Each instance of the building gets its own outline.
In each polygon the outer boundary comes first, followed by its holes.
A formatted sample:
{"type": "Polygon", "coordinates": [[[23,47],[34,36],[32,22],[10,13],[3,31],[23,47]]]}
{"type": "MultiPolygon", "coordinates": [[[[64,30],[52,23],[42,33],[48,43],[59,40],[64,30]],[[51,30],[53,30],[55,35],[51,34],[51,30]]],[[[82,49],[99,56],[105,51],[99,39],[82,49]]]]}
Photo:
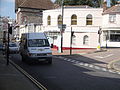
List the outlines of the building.
{"type": "Polygon", "coordinates": [[[2,17],[0,17],[0,45],[3,41],[3,33],[2,28],[3,22],[2,21],[2,17]]]}
{"type": "MultiPolygon", "coordinates": [[[[71,48],[70,47],[71,43],[71,34],[72,34],[73,34],[72,41],[72,48],[76,49],[85,48],[96,48],[100,45],[102,47],[120,47],[120,21],[119,23],[120,15],[120,5],[119,3],[114,6],[107,8],[107,5],[105,1],[103,4],[103,8],[94,8],[87,6],[64,6],[63,23],[64,24],[66,25],[66,28],[63,34],[63,49],[71,48]],[[70,32],[72,28],[73,33],[70,32]]],[[[58,47],[61,47],[61,32],[59,28],[58,28],[60,23],[61,25],[62,21],[62,9],[60,8],[56,8],[58,9],[48,10],[44,11],[43,14],[43,29],[47,34],[51,43],[58,47]]]]}
{"type": "MultiPolygon", "coordinates": [[[[63,33],[63,49],[69,49],[71,44],[70,45],[71,39],[71,29],[73,33],[72,40],[72,48],[76,49],[85,48],[97,48],[98,44],[99,36],[98,32],[100,28],[102,25],[102,18],[103,8],[94,8],[87,6],[64,6],[63,24],[67,25],[66,26],[66,28],[64,32],[63,33]]],[[[59,28],[58,27],[62,22],[62,13],[61,8],[56,8],[58,9],[49,10],[45,10],[43,13],[43,31],[46,32],[49,37],[50,42],[54,44],[55,46],[60,47],[61,43],[60,41],[61,37],[61,32],[59,28]]]]}
{"type": "MultiPolygon", "coordinates": [[[[0,43],[2,43],[6,41],[7,41],[8,31],[8,24],[11,24],[9,25],[14,26],[15,22],[15,20],[8,17],[0,17],[0,43]]],[[[13,39],[14,32],[11,36],[10,34],[10,41],[14,40],[13,39]]]]}
{"type": "Polygon", "coordinates": [[[102,15],[103,19],[101,29],[102,27],[102,33],[103,31],[101,38],[102,42],[101,40],[101,46],[106,47],[120,47],[120,21],[119,23],[120,17],[120,4],[116,4],[118,5],[113,6],[110,8],[109,8],[102,13],[102,15]]]}
{"type": "Polygon", "coordinates": [[[52,9],[53,7],[53,2],[52,4],[51,0],[15,0],[15,4],[16,20],[16,28],[15,30],[16,34],[15,38],[19,40],[20,36],[21,38],[21,33],[32,32],[36,32],[40,31],[43,20],[42,22],[42,15],[43,17],[42,11],[45,10],[52,9]],[[37,27],[38,26],[40,27],[37,27]]]}

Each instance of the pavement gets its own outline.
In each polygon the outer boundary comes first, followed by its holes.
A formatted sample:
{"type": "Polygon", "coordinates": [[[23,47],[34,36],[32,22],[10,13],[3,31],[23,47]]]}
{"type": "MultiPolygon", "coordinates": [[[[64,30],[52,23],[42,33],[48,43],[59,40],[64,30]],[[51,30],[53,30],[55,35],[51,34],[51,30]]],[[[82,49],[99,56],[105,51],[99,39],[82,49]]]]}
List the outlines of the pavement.
{"type": "Polygon", "coordinates": [[[40,89],[32,82],[24,75],[10,63],[9,65],[6,65],[6,60],[4,56],[3,56],[1,52],[0,53],[0,90],[42,90],[40,89]]]}
{"type": "MultiPolygon", "coordinates": [[[[22,72],[19,70],[17,69],[21,67],[17,67],[11,60],[9,65],[6,65],[6,60],[4,55],[3,57],[3,55],[0,51],[0,90],[48,90],[38,82],[36,81],[33,80],[35,79],[30,80],[25,74],[21,73],[22,72]],[[37,84],[37,85],[35,84],[36,82],[37,84]]],[[[88,54],[100,52],[103,52],[107,50],[105,50],[99,51],[95,49],[82,49],[80,50],[72,50],[72,55],[75,56],[73,55],[77,55],[80,56],[78,55],[88,54]]],[[[114,70],[120,71],[120,60],[116,60],[114,61],[113,61],[109,63],[109,67],[112,69],[116,69],[114,70]]],[[[53,53],[53,55],[70,55],[70,51],[68,50],[63,50],[63,53],[59,53],[57,49],[52,49],[53,53]]],[[[27,72],[22,71],[25,73],[27,72]]],[[[30,76],[29,76],[30,78],[32,77],[30,76]]]]}

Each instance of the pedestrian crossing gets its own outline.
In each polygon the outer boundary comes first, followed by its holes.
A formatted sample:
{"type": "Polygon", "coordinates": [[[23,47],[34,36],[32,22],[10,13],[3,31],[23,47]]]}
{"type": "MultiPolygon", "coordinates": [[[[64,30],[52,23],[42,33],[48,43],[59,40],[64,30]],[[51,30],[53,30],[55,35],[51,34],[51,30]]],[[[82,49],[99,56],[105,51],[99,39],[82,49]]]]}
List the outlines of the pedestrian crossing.
{"type": "Polygon", "coordinates": [[[82,66],[95,69],[97,70],[101,70],[102,71],[116,74],[120,75],[120,72],[118,71],[117,71],[110,69],[99,66],[92,64],[87,63],[79,61],[74,59],[70,59],[62,56],[54,56],[55,58],[59,58],[59,60],[62,60],[72,63],[77,66],[82,66]]]}

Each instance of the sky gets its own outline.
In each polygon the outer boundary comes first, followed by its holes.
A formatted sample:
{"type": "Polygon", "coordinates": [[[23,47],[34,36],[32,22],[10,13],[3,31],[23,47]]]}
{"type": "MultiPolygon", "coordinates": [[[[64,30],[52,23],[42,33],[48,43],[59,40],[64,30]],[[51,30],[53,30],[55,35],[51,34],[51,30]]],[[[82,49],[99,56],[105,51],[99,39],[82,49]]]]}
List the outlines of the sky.
{"type": "MultiPolygon", "coordinates": [[[[15,19],[15,15],[16,17],[15,12],[15,0],[0,0],[0,16],[7,16],[5,17],[9,16],[11,18],[15,19]]],[[[56,0],[50,0],[54,2],[56,0]]],[[[107,0],[109,1],[111,0],[107,0]]]]}
{"type": "Polygon", "coordinates": [[[14,5],[15,0],[0,0],[0,16],[9,16],[10,18],[14,18],[15,20],[15,12],[14,7],[15,9],[15,3],[14,5]]]}
{"type": "MultiPolygon", "coordinates": [[[[7,16],[5,17],[9,16],[11,18],[15,19],[15,15],[16,17],[15,12],[15,0],[0,0],[0,16],[7,16]]],[[[54,1],[56,0],[52,0],[50,1],[54,1]]]]}

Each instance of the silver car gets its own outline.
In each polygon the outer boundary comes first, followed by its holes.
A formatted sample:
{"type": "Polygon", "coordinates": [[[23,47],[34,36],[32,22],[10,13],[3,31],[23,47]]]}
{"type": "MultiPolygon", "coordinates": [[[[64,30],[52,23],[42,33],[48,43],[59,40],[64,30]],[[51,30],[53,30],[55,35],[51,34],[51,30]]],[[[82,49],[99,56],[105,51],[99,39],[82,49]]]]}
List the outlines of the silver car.
{"type": "Polygon", "coordinates": [[[18,53],[19,52],[19,48],[17,44],[12,42],[13,43],[9,43],[9,52],[12,53],[18,53]]]}

